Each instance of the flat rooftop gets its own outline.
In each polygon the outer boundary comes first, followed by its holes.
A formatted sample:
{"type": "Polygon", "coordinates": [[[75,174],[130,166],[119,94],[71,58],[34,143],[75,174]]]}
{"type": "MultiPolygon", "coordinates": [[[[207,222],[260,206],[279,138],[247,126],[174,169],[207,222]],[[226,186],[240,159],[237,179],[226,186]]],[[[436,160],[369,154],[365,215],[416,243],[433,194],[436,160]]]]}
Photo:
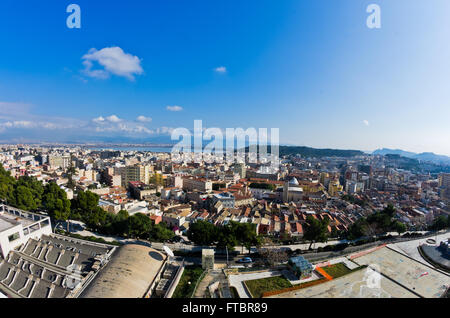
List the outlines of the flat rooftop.
{"type": "Polygon", "coordinates": [[[3,218],[1,214],[0,216],[0,233],[9,229],[17,225],[19,223],[17,222],[12,222],[6,218],[3,218]]]}
{"type": "Polygon", "coordinates": [[[0,205],[0,232],[7,230],[11,228],[20,224],[24,227],[29,226],[43,220],[48,217],[47,216],[29,212],[7,206],[4,205],[0,205]]]}
{"type": "Polygon", "coordinates": [[[110,262],[97,275],[82,293],[79,298],[143,298],[145,294],[155,278],[158,272],[164,264],[167,256],[147,246],[135,244],[127,244],[122,246],[114,253],[110,262]]]}
{"type": "Polygon", "coordinates": [[[35,223],[35,221],[5,212],[6,213],[0,213],[0,232],[2,232],[18,225],[21,224],[25,227],[34,223],[35,223]]]}

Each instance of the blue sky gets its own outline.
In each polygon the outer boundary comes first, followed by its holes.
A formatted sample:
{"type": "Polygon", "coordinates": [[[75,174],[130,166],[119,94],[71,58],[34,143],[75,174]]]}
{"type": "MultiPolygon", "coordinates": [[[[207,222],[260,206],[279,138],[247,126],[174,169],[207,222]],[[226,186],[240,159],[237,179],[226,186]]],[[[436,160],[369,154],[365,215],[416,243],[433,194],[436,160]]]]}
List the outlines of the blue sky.
{"type": "Polygon", "coordinates": [[[394,1],[322,0],[241,0],[213,1],[209,0],[109,1],[27,1],[1,0],[0,8],[0,141],[95,141],[137,137],[143,140],[167,140],[172,128],[181,127],[192,129],[194,120],[201,119],[206,127],[280,128],[280,143],[285,144],[368,150],[384,147],[420,152],[429,151],[450,155],[450,25],[448,0],[398,0],[394,1]],[[371,2],[381,6],[382,29],[368,29],[366,8],[371,2]],[[81,29],[68,29],[66,8],[71,2],[81,6],[81,29]]]}

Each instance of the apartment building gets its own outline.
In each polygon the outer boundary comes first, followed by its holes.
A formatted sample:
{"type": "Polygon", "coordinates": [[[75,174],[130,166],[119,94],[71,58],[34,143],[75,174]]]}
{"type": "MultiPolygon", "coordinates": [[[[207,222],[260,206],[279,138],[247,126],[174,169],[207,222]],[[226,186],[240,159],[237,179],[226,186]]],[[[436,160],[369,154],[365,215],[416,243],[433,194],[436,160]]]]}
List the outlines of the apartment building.
{"type": "Polygon", "coordinates": [[[197,190],[203,192],[208,192],[212,191],[212,182],[209,180],[204,179],[200,178],[184,178],[183,181],[183,189],[187,191],[192,191],[197,190]]]}
{"type": "Polygon", "coordinates": [[[147,184],[149,183],[150,175],[150,166],[146,165],[137,164],[135,165],[127,166],[119,168],[120,173],[121,177],[121,182],[123,187],[128,187],[126,186],[130,183],[128,182],[139,181],[147,184]]]}

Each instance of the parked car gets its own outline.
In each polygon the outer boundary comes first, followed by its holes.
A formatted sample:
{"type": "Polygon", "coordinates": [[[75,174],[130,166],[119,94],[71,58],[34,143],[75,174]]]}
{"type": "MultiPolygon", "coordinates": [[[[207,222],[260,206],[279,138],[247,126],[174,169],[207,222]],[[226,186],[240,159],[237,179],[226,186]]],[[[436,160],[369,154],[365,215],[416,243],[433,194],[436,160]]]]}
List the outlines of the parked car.
{"type": "Polygon", "coordinates": [[[237,263],[251,263],[254,261],[249,257],[245,257],[243,258],[238,260],[237,263]]]}

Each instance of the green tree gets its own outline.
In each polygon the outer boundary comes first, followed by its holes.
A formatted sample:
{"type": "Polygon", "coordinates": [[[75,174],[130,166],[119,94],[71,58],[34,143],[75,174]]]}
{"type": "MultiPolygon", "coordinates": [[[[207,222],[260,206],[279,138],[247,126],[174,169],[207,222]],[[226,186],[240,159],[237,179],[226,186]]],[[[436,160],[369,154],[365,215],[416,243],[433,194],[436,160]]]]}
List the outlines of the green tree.
{"type": "Polygon", "coordinates": [[[38,206],[34,199],[33,195],[31,191],[28,187],[20,185],[15,190],[15,206],[20,209],[29,211],[36,210],[38,206]]]}
{"type": "Polygon", "coordinates": [[[76,198],[72,199],[71,203],[72,209],[71,208],[70,218],[75,219],[79,219],[83,221],[90,228],[95,231],[105,232],[112,231],[112,224],[108,230],[104,228],[111,219],[112,218],[108,218],[108,213],[106,212],[98,206],[99,200],[99,196],[93,192],[87,191],[78,191],[76,198]]]}
{"type": "Polygon", "coordinates": [[[399,221],[396,221],[393,226],[393,227],[397,233],[401,234],[405,232],[406,232],[407,228],[405,224],[399,221]]]}
{"type": "Polygon", "coordinates": [[[66,192],[59,187],[56,183],[52,182],[45,186],[43,198],[43,207],[48,213],[51,218],[58,221],[64,221],[68,219],[70,211],[70,207],[71,203],[67,198],[66,192]]]}
{"type": "Polygon", "coordinates": [[[257,247],[261,245],[261,240],[256,231],[256,224],[248,223],[240,223],[232,222],[234,229],[234,234],[239,242],[242,246],[246,247],[250,254],[250,250],[252,246],[256,246],[257,247]]]}
{"type": "Polygon", "coordinates": [[[347,232],[347,239],[352,240],[358,239],[359,238],[365,236],[368,230],[368,226],[367,221],[365,218],[361,218],[357,220],[352,224],[351,224],[347,232]]]}
{"type": "Polygon", "coordinates": [[[73,165],[72,154],[70,157],[70,164],[66,172],[68,179],[67,187],[73,190],[74,189],[75,189],[76,184],[74,180],[73,181],[73,176],[76,172],[76,170],[74,166],[73,165]]]}
{"type": "Polygon", "coordinates": [[[251,188],[258,189],[264,189],[273,191],[277,188],[276,187],[274,184],[264,183],[252,183],[248,186],[251,188]]]}
{"type": "Polygon", "coordinates": [[[324,218],[324,220],[319,220],[311,216],[308,216],[306,222],[306,226],[304,234],[304,238],[307,240],[311,241],[310,248],[309,246],[310,249],[313,243],[314,242],[326,242],[328,238],[328,230],[329,220],[328,218],[324,218]]]}
{"type": "Polygon", "coordinates": [[[10,176],[10,172],[6,171],[3,166],[3,165],[0,164],[0,199],[2,200],[6,200],[9,205],[15,206],[15,202],[14,187],[16,180],[12,177],[10,176]]]}
{"type": "Polygon", "coordinates": [[[74,210],[78,210],[79,213],[83,216],[94,210],[98,207],[99,199],[99,195],[89,191],[83,192],[85,191],[78,191],[76,199],[72,199],[72,205],[74,210]]]}
{"type": "Polygon", "coordinates": [[[441,215],[434,219],[434,220],[430,228],[431,230],[438,231],[445,229],[448,227],[448,216],[446,219],[446,217],[441,215]]]}
{"type": "Polygon", "coordinates": [[[150,218],[144,214],[140,213],[138,213],[133,215],[128,218],[128,232],[130,237],[136,238],[147,239],[149,238],[149,234],[152,228],[152,224],[150,218]]]}
{"type": "Polygon", "coordinates": [[[216,227],[212,224],[206,221],[200,220],[190,225],[187,235],[189,239],[196,244],[201,245],[210,245],[214,243],[217,239],[217,235],[218,231],[216,227]]]}
{"type": "Polygon", "coordinates": [[[218,230],[218,238],[217,247],[222,249],[226,248],[230,251],[234,250],[234,247],[238,244],[238,240],[236,236],[235,225],[234,227],[234,222],[221,226],[218,230]]]}
{"type": "Polygon", "coordinates": [[[115,214],[114,220],[112,226],[113,229],[111,234],[124,235],[126,232],[127,234],[129,213],[125,210],[120,210],[116,216],[115,214]]]}
{"type": "Polygon", "coordinates": [[[162,242],[172,239],[175,235],[175,233],[171,230],[163,223],[158,223],[160,224],[153,225],[150,232],[150,239],[155,241],[162,242]]]}
{"type": "Polygon", "coordinates": [[[42,196],[44,192],[44,188],[41,181],[37,180],[35,177],[23,176],[18,179],[18,180],[16,184],[17,188],[19,186],[27,187],[30,192],[33,198],[34,203],[36,207],[37,208],[41,207],[42,202],[42,196]]]}

